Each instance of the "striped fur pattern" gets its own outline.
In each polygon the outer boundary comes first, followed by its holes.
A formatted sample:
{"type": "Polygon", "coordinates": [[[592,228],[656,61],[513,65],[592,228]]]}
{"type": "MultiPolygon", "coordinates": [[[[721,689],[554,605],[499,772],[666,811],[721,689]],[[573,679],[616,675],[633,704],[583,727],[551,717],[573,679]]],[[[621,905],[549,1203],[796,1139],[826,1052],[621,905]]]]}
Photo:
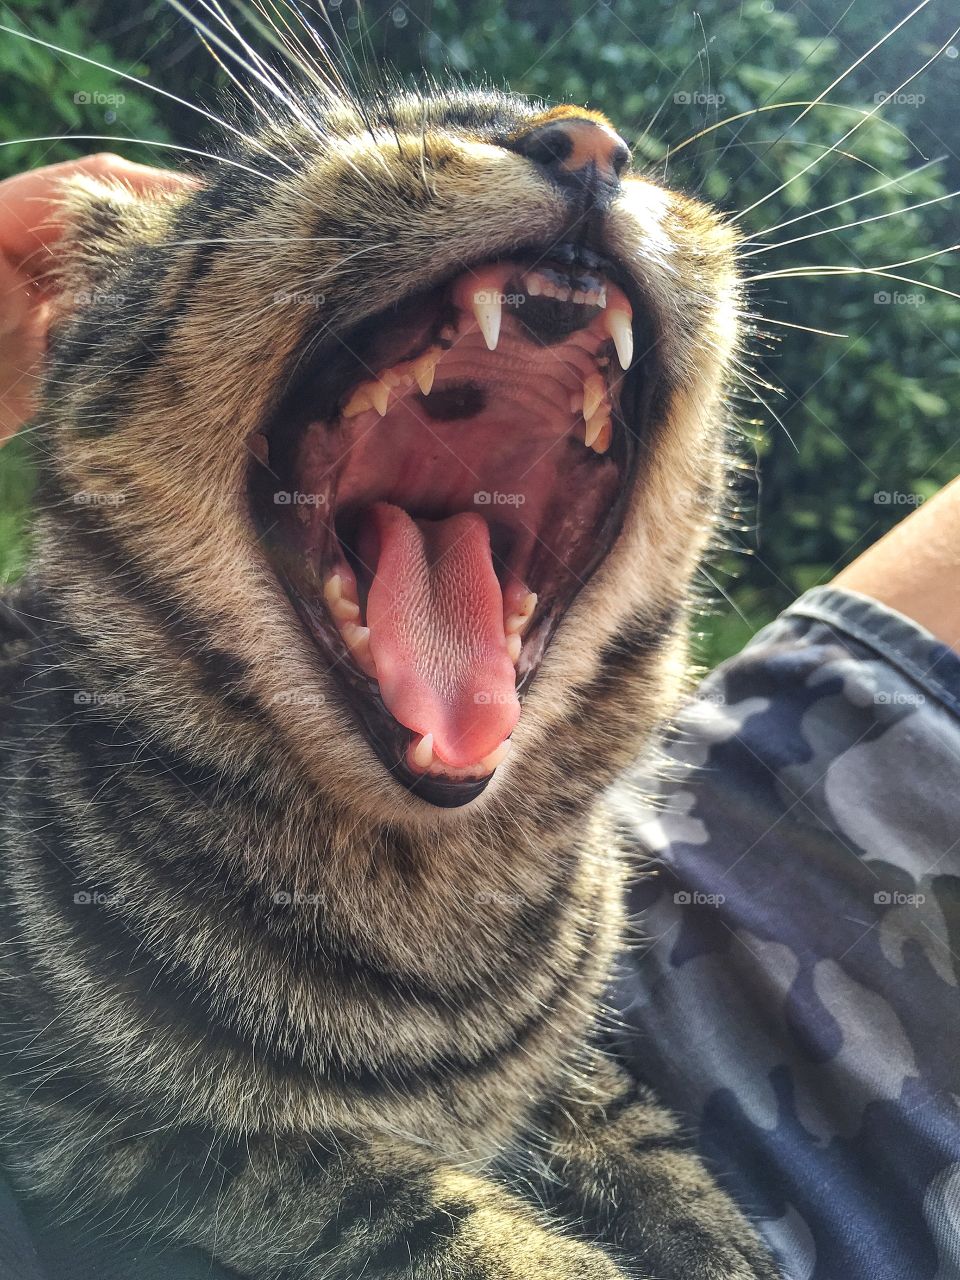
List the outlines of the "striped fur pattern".
{"type": "Polygon", "coordinates": [[[549,244],[570,218],[564,199],[511,145],[543,109],[501,94],[459,92],[354,105],[314,100],[312,122],[279,124],[202,175],[192,194],[148,200],[94,179],[70,189],[74,225],[41,413],[34,430],[41,472],[33,576],[3,615],[3,783],[0,1152],[14,1183],[55,1217],[197,1245],[250,1280],[475,1280],[639,1276],[742,1280],[775,1274],[754,1233],[684,1146],[673,1119],[595,1048],[602,994],[623,929],[620,901],[625,865],[601,797],[669,710],[682,682],[687,591],[721,489],[726,365],[737,340],[732,234],[710,210],[638,177],[628,178],[606,217],[606,238],[648,297],[661,379],[625,525],[610,553],[569,610],[526,699],[511,758],[484,794],[462,810],[438,811],[403,790],[374,758],[273,574],[250,519],[247,446],[301,360],[333,334],[465,263],[508,253],[533,233],[549,244]]]}

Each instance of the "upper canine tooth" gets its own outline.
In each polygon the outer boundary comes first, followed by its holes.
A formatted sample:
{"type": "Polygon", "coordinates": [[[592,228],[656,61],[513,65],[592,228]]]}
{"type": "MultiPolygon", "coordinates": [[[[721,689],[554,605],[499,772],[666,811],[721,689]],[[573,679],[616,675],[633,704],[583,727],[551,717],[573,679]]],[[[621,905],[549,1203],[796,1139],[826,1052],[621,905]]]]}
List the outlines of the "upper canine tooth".
{"type": "Polygon", "coordinates": [[[603,377],[598,373],[593,373],[585,379],[583,387],[583,403],[582,410],[585,421],[592,418],[603,401],[605,396],[605,383],[603,377]]]}
{"type": "Polygon", "coordinates": [[[605,316],[607,331],[613,340],[621,367],[625,370],[629,368],[632,362],[634,346],[630,314],[620,309],[609,308],[605,316]]]}
{"type": "Polygon", "coordinates": [[[483,335],[488,350],[492,351],[497,348],[501,326],[502,306],[499,295],[488,289],[483,289],[474,294],[472,300],[472,309],[478,325],[483,335]]]}

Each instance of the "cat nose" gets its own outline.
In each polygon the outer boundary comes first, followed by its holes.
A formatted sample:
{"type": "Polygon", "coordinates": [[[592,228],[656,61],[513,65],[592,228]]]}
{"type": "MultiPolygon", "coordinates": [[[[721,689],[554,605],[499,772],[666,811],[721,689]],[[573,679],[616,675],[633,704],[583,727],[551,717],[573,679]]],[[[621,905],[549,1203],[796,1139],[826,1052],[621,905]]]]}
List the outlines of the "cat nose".
{"type": "Polygon", "coordinates": [[[604,119],[575,115],[544,121],[515,140],[513,145],[517,151],[541,167],[555,180],[564,185],[597,189],[598,194],[602,191],[612,191],[619,186],[620,176],[630,159],[630,152],[625,142],[604,119]]]}

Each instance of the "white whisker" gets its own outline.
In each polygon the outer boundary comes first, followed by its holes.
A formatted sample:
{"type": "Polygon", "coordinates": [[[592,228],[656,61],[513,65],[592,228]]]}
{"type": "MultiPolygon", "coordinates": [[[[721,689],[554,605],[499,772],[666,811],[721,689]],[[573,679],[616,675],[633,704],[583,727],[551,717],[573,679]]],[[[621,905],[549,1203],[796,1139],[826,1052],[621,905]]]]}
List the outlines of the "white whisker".
{"type": "Polygon", "coordinates": [[[830,228],[824,228],[818,231],[789,239],[775,242],[752,249],[742,254],[742,258],[747,258],[776,249],[844,231],[863,226],[930,206],[957,197],[960,193],[960,189],[902,208],[889,211],[830,228]]]}
{"type": "Polygon", "coordinates": [[[158,141],[152,139],[113,135],[65,133],[67,134],[38,136],[0,141],[0,147],[45,142],[78,141],[91,141],[127,144],[131,143],[170,150],[214,161],[246,172],[265,181],[278,185],[278,179],[231,158],[177,144],[158,141]]]}
{"type": "MultiPolygon", "coordinates": [[[[868,121],[876,116],[890,98],[894,98],[916,79],[938,58],[943,54],[960,32],[958,26],[947,39],[923,64],[873,107],[869,113],[837,141],[824,155],[829,155],[834,149],[839,147],[868,121]]],[[[772,190],[737,214],[733,220],[738,221],[796,182],[818,164],[825,156],[821,156],[803,168],[772,190]]],[[[914,13],[927,4],[930,0],[924,0],[914,13]]],[[[889,38],[890,32],[884,39],[889,38]]]]}
{"type": "MultiPolygon", "coordinates": [[[[99,68],[170,100],[197,113],[224,130],[242,139],[249,144],[257,147],[279,163],[284,164],[282,160],[271,152],[264,144],[205,109],[140,78],[121,71],[111,66],[29,34],[0,24],[0,30],[17,37],[42,46],[50,50],[99,68]]],[[[285,165],[291,172],[295,172],[290,165],[285,165]]],[[[176,5],[178,0],[167,0],[176,5]]]]}
{"type": "Polygon", "coordinates": [[[947,156],[939,156],[926,162],[910,171],[907,175],[890,178],[873,188],[842,199],[814,210],[810,210],[755,233],[751,236],[751,240],[758,240],[764,236],[770,235],[805,220],[858,201],[906,181],[935,165],[943,162],[947,156]]]}

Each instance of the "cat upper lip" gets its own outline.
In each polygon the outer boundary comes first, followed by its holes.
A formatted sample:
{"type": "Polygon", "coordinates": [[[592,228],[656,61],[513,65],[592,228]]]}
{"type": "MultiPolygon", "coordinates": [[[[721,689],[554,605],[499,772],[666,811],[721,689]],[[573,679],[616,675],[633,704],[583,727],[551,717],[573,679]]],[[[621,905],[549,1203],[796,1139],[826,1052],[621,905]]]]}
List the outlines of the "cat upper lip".
{"type": "MultiPolygon", "coordinates": [[[[615,535],[634,443],[620,412],[625,377],[633,362],[633,304],[597,261],[560,253],[488,262],[468,269],[405,311],[386,313],[358,363],[360,368],[319,423],[307,421],[288,439],[286,453],[299,490],[316,501],[289,505],[274,561],[311,633],[326,652],[341,655],[335,667],[378,750],[401,782],[437,804],[462,803],[478,791],[506,756],[520,707],[517,696],[529,682],[560,617],[615,535]],[[446,627],[471,639],[461,671],[441,654],[424,668],[405,646],[421,606],[430,611],[420,627],[446,627]],[[479,597],[437,602],[434,559],[439,547],[460,547],[468,571],[484,578],[479,597]],[[406,623],[397,631],[376,601],[381,582],[402,586],[412,573],[424,579],[423,605],[404,605],[406,623]],[[579,506],[557,491],[566,483],[579,492],[579,506]]],[[[271,467],[283,465],[271,444],[271,467]]]]}

